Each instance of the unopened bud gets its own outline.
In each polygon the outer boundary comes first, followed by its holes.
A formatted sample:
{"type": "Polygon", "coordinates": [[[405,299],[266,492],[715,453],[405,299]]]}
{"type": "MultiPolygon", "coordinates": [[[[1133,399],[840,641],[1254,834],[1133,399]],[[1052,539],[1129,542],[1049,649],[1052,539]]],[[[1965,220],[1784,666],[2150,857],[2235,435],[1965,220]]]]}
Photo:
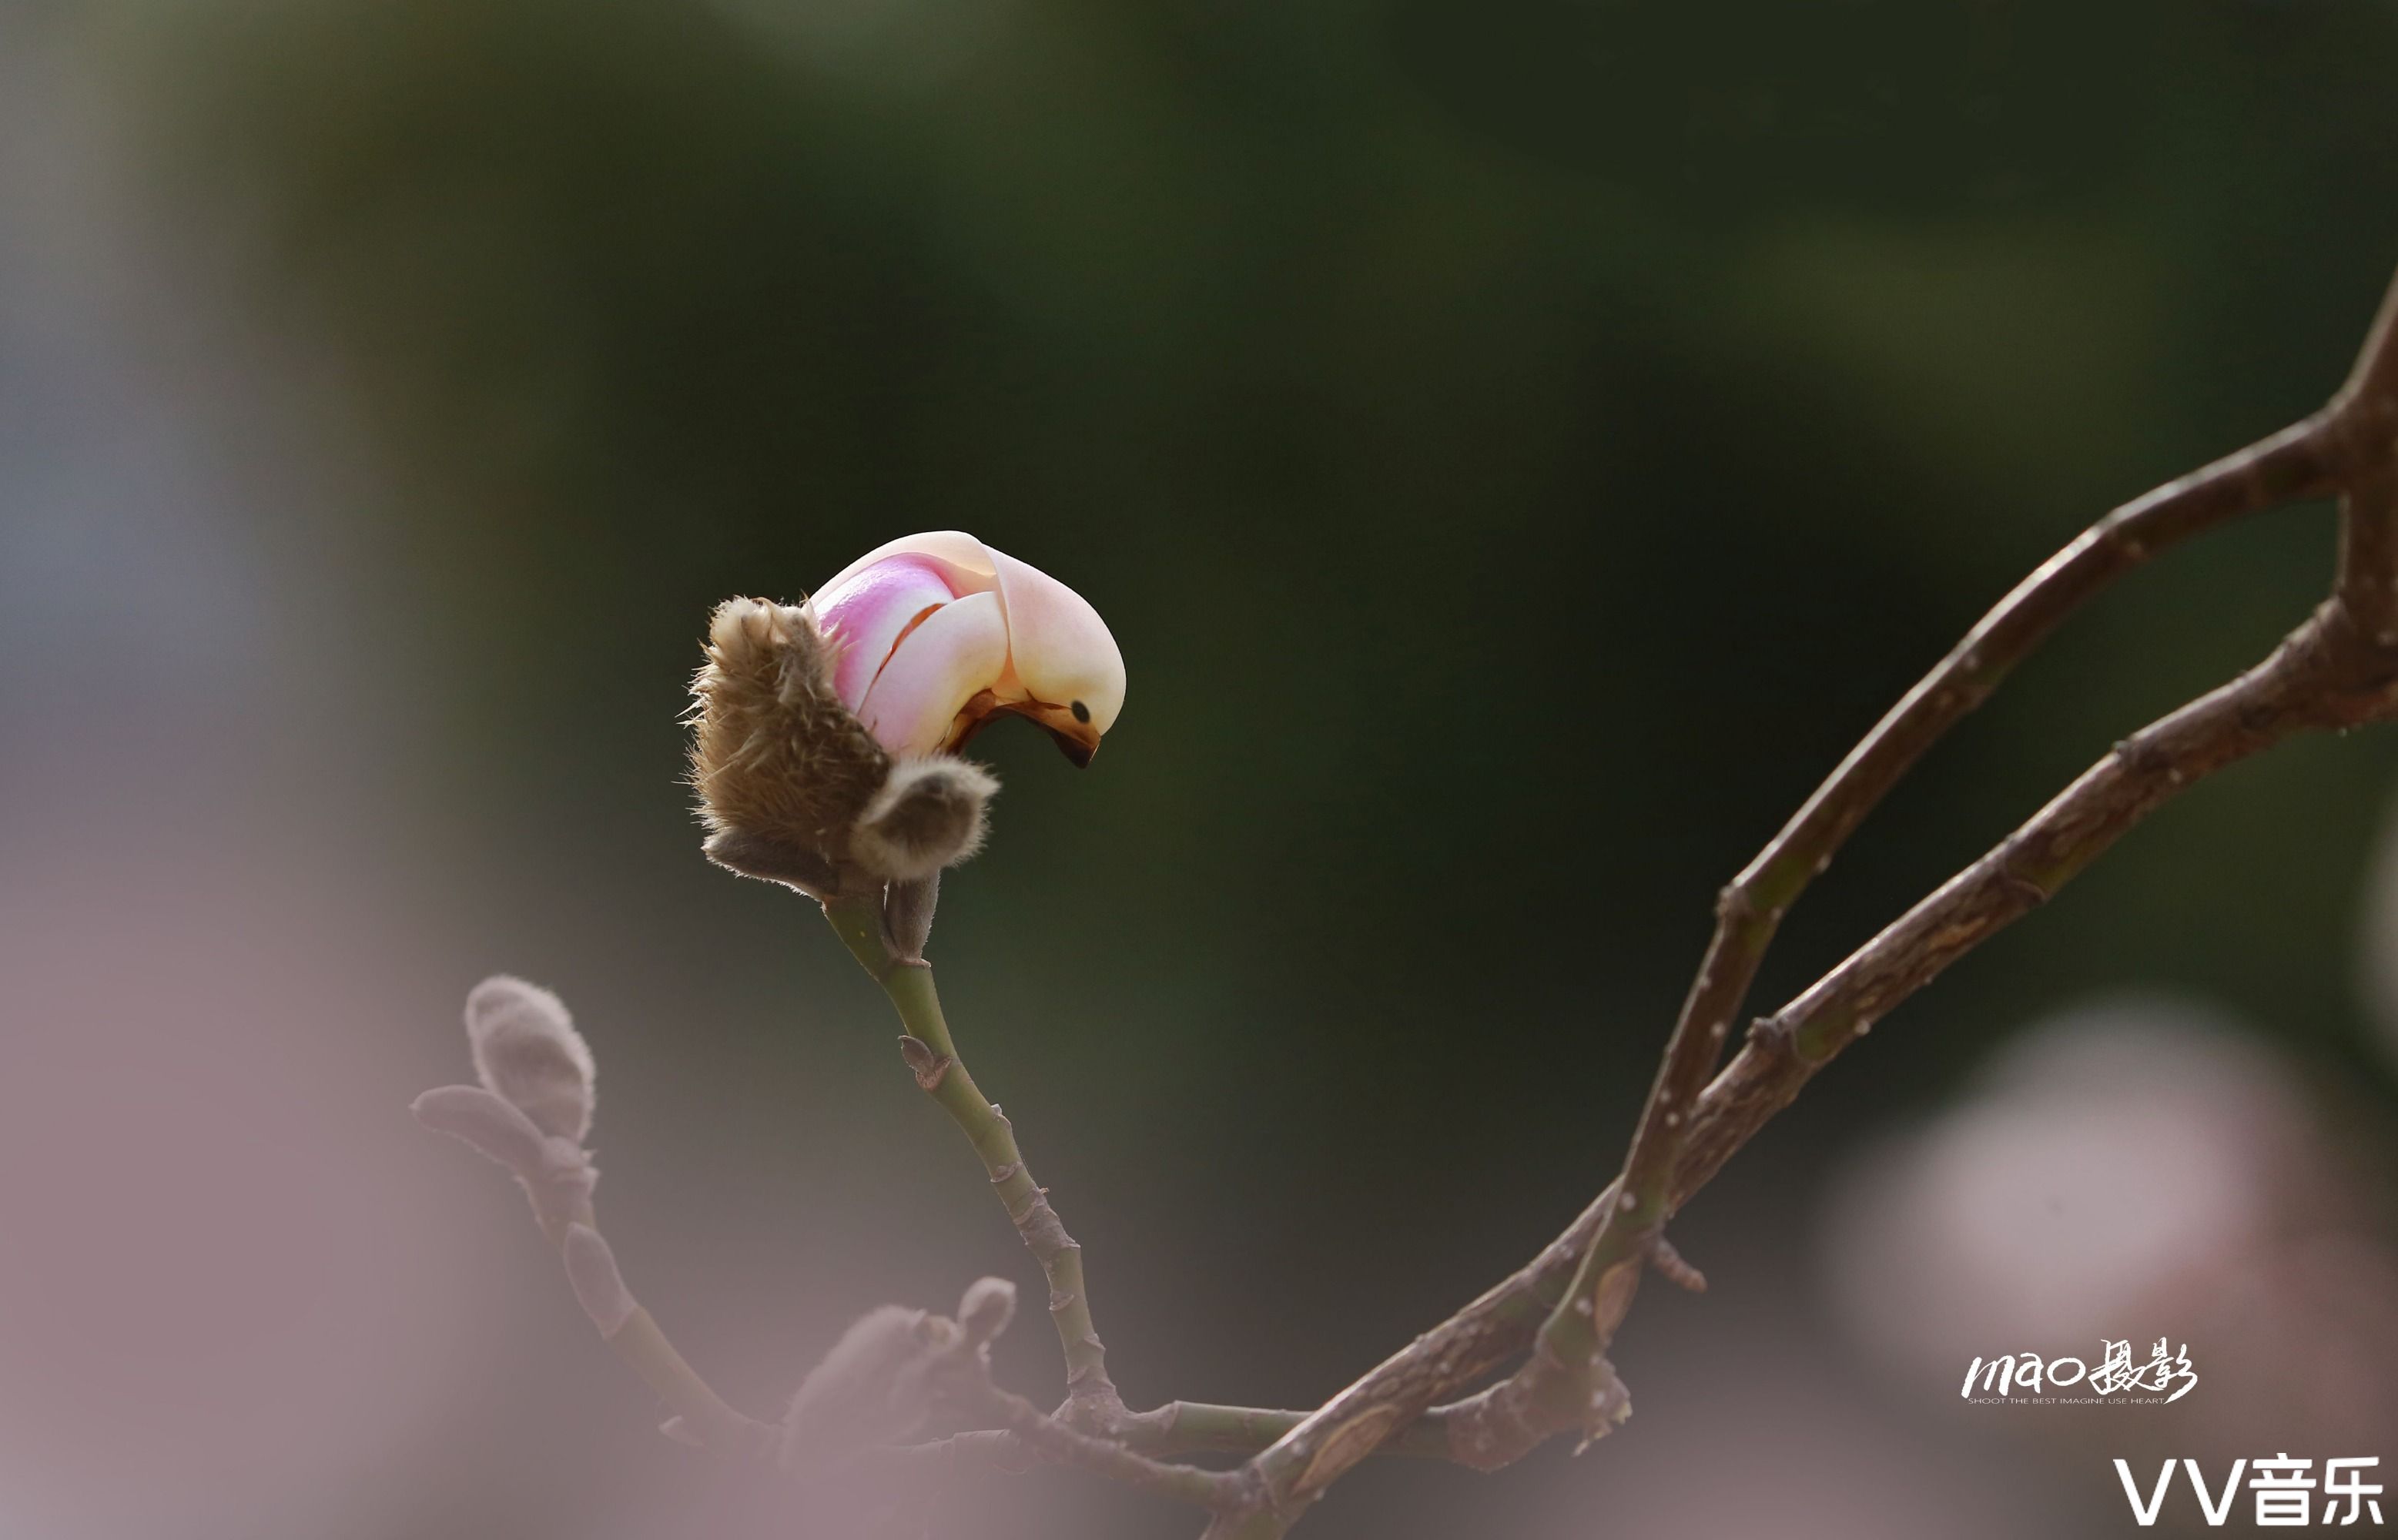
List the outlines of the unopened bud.
{"type": "Polygon", "coordinates": [[[424,1092],[411,1106],[411,1114],[426,1128],[456,1137],[513,1171],[532,1204],[542,1230],[555,1239],[562,1235],[561,1227],[580,1215],[588,1218],[590,1196],[599,1174],[584,1150],[570,1139],[544,1134],[523,1110],[482,1086],[451,1086],[424,1092]]]}
{"type": "Polygon", "coordinates": [[[995,1277],[983,1277],[966,1290],[960,1307],[959,1323],[970,1342],[979,1344],[993,1340],[1006,1330],[1016,1310],[1018,1290],[1012,1281],[995,1277]]]}
{"type": "Polygon", "coordinates": [[[426,1128],[455,1137],[524,1178],[543,1169],[546,1145],[544,1134],[520,1109],[492,1091],[480,1086],[449,1086],[425,1091],[411,1104],[411,1113],[426,1128]]]}
{"type": "Polygon", "coordinates": [[[589,1049],[557,994],[509,976],[494,976],[478,984],[469,994],[465,1009],[466,1027],[478,1073],[486,1087],[522,1111],[542,1131],[580,1143],[587,1135],[594,1109],[596,1068],[589,1049]]]}
{"type": "Polygon", "coordinates": [[[898,883],[925,877],[967,858],[979,848],[987,833],[986,809],[999,784],[981,767],[947,754],[896,761],[885,782],[864,810],[852,835],[852,853],[868,870],[898,883]]]}
{"type": "Polygon", "coordinates": [[[890,882],[885,890],[882,917],[885,939],[895,958],[903,962],[923,962],[936,909],[940,878],[938,871],[919,879],[890,882]]]}
{"type": "Polygon", "coordinates": [[[854,1322],[800,1385],[784,1420],[780,1462],[785,1468],[824,1470],[842,1465],[866,1450],[908,1438],[921,1427],[932,1409],[931,1370],[935,1361],[955,1344],[956,1325],[923,1311],[884,1304],[854,1322]]]}

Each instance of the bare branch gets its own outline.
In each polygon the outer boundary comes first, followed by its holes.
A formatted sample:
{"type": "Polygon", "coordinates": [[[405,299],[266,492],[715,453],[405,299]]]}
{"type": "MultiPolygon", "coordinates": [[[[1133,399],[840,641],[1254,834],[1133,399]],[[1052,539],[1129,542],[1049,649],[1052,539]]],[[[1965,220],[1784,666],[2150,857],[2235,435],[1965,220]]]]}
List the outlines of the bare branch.
{"type": "Polygon", "coordinates": [[[1157,1461],[1113,1439],[1085,1432],[1043,1412],[1019,1395],[987,1385],[978,1404],[1006,1430],[1049,1460],[1083,1468],[1155,1494],[1219,1511],[1234,1510],[1253,1500],[1255,1480],[1246,1470],[1216,1471],[1157,1461]]]}
{"type": "Polygon", "coordinates": [[[1275,1535],[1327,1485],[1448,1393],[1538,1337],[1533,1358],[1517,1375],[1470,1402],[1479,1422],[1602,1432],[1599,1383],[1605,1349],[1669,1217],[1829,1057],[1950,962],[2046,898],[2135,822],[2189,781],[2309,726],[2343,725],[2386,716],[2398,625],[2398,284],[2393,284],[2351,378],[2323,412],[2113,511],[2019,585],[1885,716],[1720,897],[1717,927],[1668,1042],[1619,1179],[1539,1259],[1336,1397],[1255,1460],[1267,1492],[1260,1510],[1211,1534],[1275,1535]],[[1930,745],[1974,707],[2074,609],[2154,551],[2243,513],[2336,491],[2342,493],[2341,555],[2334,599],[2259,669],[2135,736],[1996,851],[1933,896],[1773,1020],[1711,1084],[1708,1077],[1783,915],[1855,828],[1930,745]]]}
{"type": "MultiPolygon", "coordinates": [[[[1027,1450],[1047,1460],[1085,1469],[1152,1493],[1222,1512],[1245,1506],[1256,1484],[1247,1471],[1221,1472],[1154,1460],[1114,1439],[1092,1434],[998,1386],[990,1375],[988,1344],[1014,1317],[1015,1289],[1004,1279],[984,1278],[968,1290],[954,1322],[888,1307],[876,1315],[903,1320],[906,1343],[932,1344],[930,1354],[920,1358],[923,1387],[951,1404],[999,1423],[999,1429],[883,1452],[894,1468],[905,1471],[928,1462],[969,1453],[999,1464],[1027,1450]]],[[[842,1400],[855,1400],[855,1395],[843,1390],[842,1400]]]]}
{"type": "Polygon", "coordinates": [[[2398,706],[2398,655],[2369,642],[2337,601],[2325,605],[2256,669],[2126,739],[2007,840],[1955,877],[1771,1019],[1757,1022],[1749,1043],[1706,1090],[1691,1148],[1675,1179],[1676,1202],[1694,1193],[1827,1060],[1954,961],[2043,901],[2149,813],[2203,777],[2305,730],[2345,727],[2388,719],[2398,706]]]}
{"type": "MultiPolygon", "coordinates": [[[[827,1442],[843,1460],[905,1475],[966,1459],[1019,1469],[1035,1458],[1071,1466],[1210,1511],[1209,1540],[1274,1540],[1341,1474],[1378,1452],[1438,1457],[1487,1471],[1509,1464],[1561,1430],[1599,1438],[1630,1412],[1606,1352],[1651,1264],[1687,1289],[1705,1283],[1664,1237],[1666,1222],[1826,1063],[1960,957],[2053,896],[2144,817],[2202,778],[2308,729],[2341,728],[2398,715],[2398,284],[2392,284],[2349,379],[2322,412],[2113,511],[2020,583],[1871,730],[1718,898],[1717,926],[1666,1044],[1617,1179],[1529,1263],[1312,1412],[1179,1402],[1130,1413],[1111,1382],[1087,1300],[1081,1251],[1026,1167],[1012,1127],[961,1062],[922,952],[936,890],[827,892],[826,917],[898,1010],[908,1068],[977,1148],[995,1194],[1043,1269],[1067,1371],[1068,1400],[1054,1415],[990,1381],[987,1344],[1013,1315],[1014,1286],[988,1278],[968,1292],[956,1321],[889,1306],[859,1324],[907,1348],[908,1385],[836,1348],[843,1378],[906,1402],[869,1437],[827,1442]],[[2126,738],[2023,825],[1750,1032],[1730,1063],[1718,1068],[1766,951],[1791,905],[1907,769],[2078,607],[2159,550],[2243,514],[2336,492],[2341,514],[2332,596],[2261,664],[2126,738]],[[908,1446],[933,1398],[997,1425],[908,1446]],[[1200,1452],[1249,1456],[1228,1472],[1172,1462],[1200,1452]]],[[[591,1059],[554,995],[505,979],[510,1016],[476,1039],[484,1085],[427,1093],[417,1114],[512,1168],[600,1332],[677,1412],[668,1432],[741,1459],[766,1455],[776,1432],[723,1404],[682,1358],[627,1290],[591,1209],[594,1173],[580,1141],[590,1114],[591,1059]]],[[[837,1412],[851,1404],[824,1378],[816,1400],[837,1412]]]]}
{"type": "MultiPolygon", "coordinates": [[[[1267,1448],[1303,1421],[1310,1413],[1293,1410],[1271,1410],[1176,1400],[1148,1412],[1127,1413],[1117,1425],[1113,1433],[1130,1447],[1156,1455],[1216,1452],[1252,1455],[1267,1448]]],[[[1452,1409],[1435,1407],[1385,1443],[1378,1452],[1432,1460],[1459,1461],[1452,1409]]]]}
{"type": "Polygon", "coordinates": [[[544,1136],[519,1108],[488,1086],[440,1087],[420,1096],[411,1109],[425,1127],[460,1138],[510,1169],[532,1201],[537,1223],[560,1258],[572,1290],[602,1339],[675,1413],[665,1429],[673,1437],[742,1462],[762,1458],[772,1445],[773,1428],[735,1411],[707,1385],[626,1288],[612,1250],[599,1230],[592,1197],[597,1177],[585,1150],[563,1135],[544,1136]]]}
{"type": "Polygon", "coordinates": [[[1048,1306],[1066,1361],[1068,1392],[1065,1413],[1082,1425],[1107,1432],[1125,1414],[1125,1405],[1106,1368],[1106,1351],[1090,1315],[1080,1250],[1026,1166],[1009,1120],[981,1092],[958,1054],[940,1006],[929,963],[896,955],[879,899],[830,898],[823,905],[827,918],[851,952],[889,995],[903,1022],[902,1052],[920,1088],[935,1100],[964,1133],[982,1160],[994,1194],[1041,1265],[1048,1284],[1048,1306]]]}

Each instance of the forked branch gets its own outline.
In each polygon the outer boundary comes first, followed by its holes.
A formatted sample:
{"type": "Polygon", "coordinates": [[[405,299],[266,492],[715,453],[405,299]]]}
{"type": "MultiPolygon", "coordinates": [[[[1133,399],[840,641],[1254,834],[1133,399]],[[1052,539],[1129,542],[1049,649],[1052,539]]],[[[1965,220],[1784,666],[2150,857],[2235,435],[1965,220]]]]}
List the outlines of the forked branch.
{"type": "Polygon", "coordinates": [[[908,1067],[973,1143],[994,1191],[1043,1269],[1067,1371],[1067,1400],[1054,1414],[990,1383],[984,1346],[998,1328],[977,1314],[1008,1286],[989,1279],[969,1292],[958,1322],[887,1308],[861,1321],[811,1377],[780,1430],[734,1412],[711,1392],[627,1292],[592,1213],[593,1172],[580,1144],[590,1115],[590,1058],[554,999],[539,990],[492,999],[556,1017],[530,1037],[468,1006],[483,1085],[427,1093],[418,1114],[515,1169],[586,1314],[678,1415],[667,1430],[731,1458],[807,1466],[804,1434],[821,1424],[849,1466],[909,1474],[970,1460],[1017,1469],[1034,1458],[1071,1465],[1210,1511],[1209,1540],[1274,1540],[1339,1477],[1377,1452],[1421,1455],[1492,1470],[1561,1432],[1603,1436],[1630,1406],[1605,1356],[1651,1265],[1690,1288],[1704,1284],[1664,1238],[1666,1223],[1825,1064],[1942,970],[2056,893],[2141,819],[2201,778],[2306,730],[2353,726],[2398,715],[2398,282],[2391,285],[2350,378],[2322,412],[2111,512],[2019,584],[1870,731],[1719,897],[1717,927],[1675,1023],[1617,1178],[1533,1260],[1310,1413],[1180,1402],[1134,1413],[1117,1395],[1091,1315],[1081,1253],[1025,1165],[1011,1126],[961,1063],[922,953],[934,892],[930,882],[814,885],[837,933],[895,1003],[908,1067]],[[2075,610],[2159,551],[2248,512],[2337,494],[2339,544],[2331,595],[2259,665],[2125,738],[2033,817],[1772,1015],[1754,1020],[1729,1064],[1722,1054],[1782,918],[1915,762],[2075,610]],[[844,1376],[867,1385],[889,1426],[809,1412],[844,1376]],[[913,1444],[928,1385],[976,1428],[913,1444]],[[1246,1457],[1230,1471],[1179,1462],[1207,1452],[1246,1457]]]}
{"type": "Polygon", "coordinates": [[[1257,1511],[1218,1522],[1213,1535],[1276,1535],[1332,1481],[1435,1404],[1529,1346],[1531,1357],[1515,1374],[1448,1412],[1453,1426],[1478,1428],[1492,1457],[1515,1457],[1560,1430],[1602,1435],[1617,1412],[1603,1356],[1671,1215],[1827,1060],[1942,969],[2056,891],[2140,818],[2198,778],[2306,728],[2348,726],[2390,716],[2398,667],[2398,283],[2392,283],[2348,383],[2321,412],[2113,511],[2024,580],[1878,723],[1720,897],[1718,925],[1670,1037],[1619,1178],[1535,1262],[1368,1373],[1256,1458],[1266,1493],[1257,1511]],[[2129,738],[2001,845],[1936,891],[1780,1012],[1757,1025],[1733,1062],[1709,1081],[1780,920],[1856,827],[1930,745],[1976,705],[2072,611],[2154,552],[2242,514],[2337,492],[2341,545],[2333,596],[2262,665],[2129,738]]]}

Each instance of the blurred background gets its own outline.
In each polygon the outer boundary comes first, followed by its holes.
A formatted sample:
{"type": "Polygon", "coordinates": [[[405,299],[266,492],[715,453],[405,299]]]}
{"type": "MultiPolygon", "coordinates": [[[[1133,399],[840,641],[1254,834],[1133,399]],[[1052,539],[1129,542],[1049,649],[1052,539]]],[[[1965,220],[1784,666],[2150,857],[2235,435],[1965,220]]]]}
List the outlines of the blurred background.
{"type": "MultiPolygon", "coordinates": [[[[1129,708],[1087,774],[1020,726],[977,741],[1007,782],[990,850],[949,883],[934,949],[962,1043],[1086,1251],[1096,1309],[1127,1397],[1313,1405],[1532,1253],[1611,1171],[1723,881],[1983,608],[2105,508],[2312,409],[2340,379],[2398,254],[2398,12],[2381,0],[1729,4],[968,0],[18,0],[0,7],[0,1534],[60,1540],[812,1535],[823,1527],[719,1481],[589,1333],[501,1173],[409,1122],[418,1090],[466,1076],[463,994],[502,968],[560,990],[599,1053],[600,1206],[635,1288],[726,1395],[767,1414],[847,1320],[885,1299],[939,1306],[985,1271],[1038,1281],[964,1147],[901,1070],[885,1007],[802,900],[701,860],[676,725],[705,613],[731,593],[792,598],[895,534],[958,526],[1060,575],[1108,615],[1130,664],[1129,708]]],[[[1618,1352],[1638,1414],[1579,1461],[1556,1445],[1499,1478],[1393,1463],[1360,1471],[1307,1521],[1317,1537],[2089,1536],[2130,1532],[2108,1458],[2398,1455],[2398,1277],[2384,1192],[2398,1110],[2398,739],[2299,741],[2199,788],[1827,1072],[1677,1223],[1710,1295],[1647,1290],[1618,1352]],[[2201,1383],[2168,1409],[1964,1406],[1970,1358],[2185,1340],[2201,1383]]],[[[2256,658],[2324,591],[2328,511],[2261,517],[2146,571],[2068,628],[1901,789],[1788,923],[1756,1005],[1778,1004],[2025,816],[2121,735],[2256,658]]],[[[1067,1475],[965,1483],[936,1533],[980,1538],[1188,1535],[1190,1517],[1067,1475]]],[[[1004,1377],[1038,1399],[1058,1391],[1054,1345],[1027,1327],[1003,1344],[1004,1377]]]]}

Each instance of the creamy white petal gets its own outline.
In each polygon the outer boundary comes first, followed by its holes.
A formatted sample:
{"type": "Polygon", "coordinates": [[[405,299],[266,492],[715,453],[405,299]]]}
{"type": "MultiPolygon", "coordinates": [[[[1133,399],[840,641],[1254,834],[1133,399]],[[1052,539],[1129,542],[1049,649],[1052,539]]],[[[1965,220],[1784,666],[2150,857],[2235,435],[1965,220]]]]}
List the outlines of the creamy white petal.
{"type": "Polygon", "coordinates": [[[1026,699],[1063,709],[1083,708],[1095,736],[1109,730],[1121,711],[1125,691],[1125,669],[1119,647],[1096,609],[1071,588],[1018,559],[991,550],[1006,615],[1012,669],[1026,699]]]}

